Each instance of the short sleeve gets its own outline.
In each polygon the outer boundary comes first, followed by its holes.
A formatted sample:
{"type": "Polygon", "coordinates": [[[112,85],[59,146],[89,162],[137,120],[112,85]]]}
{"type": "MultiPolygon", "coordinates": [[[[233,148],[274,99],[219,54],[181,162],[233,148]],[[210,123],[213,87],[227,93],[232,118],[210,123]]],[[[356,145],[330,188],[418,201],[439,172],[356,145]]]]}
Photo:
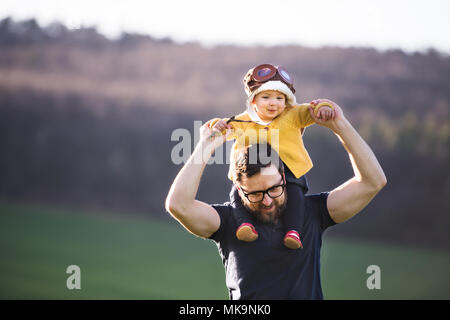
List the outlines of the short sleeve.
{"type": "Polygon", "coordinates": [[[309,201],[310,210],[317,214],[318,221],[320,225],[320,228],[323,233],[327,228],[336,224],[330,215],[327,206],[327,199],[330,192],[323,192],[318,194],[308,195],[309,201]]]}
{"type": "Polygon", "coordinates": [[[220,219],[220,225],[217,231],[208,238],[216,242],[220,242],[227,229],[230,222],[230,218],[232,215],[232,211],[230,203],[226,203],[222,204],[216,204],[210,205],[218,212],[220,219]]]}

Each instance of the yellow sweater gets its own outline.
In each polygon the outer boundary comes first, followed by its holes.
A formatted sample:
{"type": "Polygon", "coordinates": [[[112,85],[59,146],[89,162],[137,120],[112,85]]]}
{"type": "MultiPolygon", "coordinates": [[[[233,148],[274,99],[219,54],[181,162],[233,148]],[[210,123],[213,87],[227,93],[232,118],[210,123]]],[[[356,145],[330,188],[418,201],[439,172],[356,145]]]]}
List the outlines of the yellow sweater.
{"type": "MultiPolygon", "coordinates": [[[[322,105],[322,104],[315,106],[308,104],[303,104],[292,107],[288,107],[267,126],[261,125],[254,122],[229,122],[233,129],[227,140],[236,139],[232,149],[231,159],[233,159],[233,152],[242,147],[257,143],[268,142],[278,153],[282,161],[287,165],[294,175],[298,178],[305,174],[311,169],[313,165],[308,153],[303,143],[302,134],[302,129],[310,125],[315,123],[309,112],[308,107],[313,106],[315,114],[322,105]]],[[[234,118],[238,120],[252,120],[246,110],[234,118]]],[[[210,128],[221,119],[215,118],[210,124],[210,128]]],[[[232,166],[227,176],[232,180],[232,166]]]]}

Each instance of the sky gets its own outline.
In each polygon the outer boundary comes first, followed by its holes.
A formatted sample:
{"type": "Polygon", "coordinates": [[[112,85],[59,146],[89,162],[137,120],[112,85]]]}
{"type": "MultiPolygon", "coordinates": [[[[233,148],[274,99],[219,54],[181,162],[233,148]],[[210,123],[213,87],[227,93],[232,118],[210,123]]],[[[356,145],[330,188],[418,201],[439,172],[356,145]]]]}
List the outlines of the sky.
{"type": "Polygon", "coordinates": [[[151,1],[129,0],[125,1],[97,0],[79,0],[75,1],[53,0],[0,0],[0,19],[10,16],[18,20],[34,18],[43,26],[56,21],[62,22],[72,29],[82,26],[96,26],[98,31],[112,38],[119,36],[122,31],[148,34],[157,38],[169,37],[178,42],[198,41],[207,46],[216,44],[259,45],[296,44],[314,47],[323,46],[339,46],[374,47],[380,50],[393,49],[402,49],[409,52],[422,51],[431,48],[450,54],[450,0],[378,0],[374,1],[340,0],[271,0],[229,0],[225,1],[205,0],[165,0],[151,1]]]}

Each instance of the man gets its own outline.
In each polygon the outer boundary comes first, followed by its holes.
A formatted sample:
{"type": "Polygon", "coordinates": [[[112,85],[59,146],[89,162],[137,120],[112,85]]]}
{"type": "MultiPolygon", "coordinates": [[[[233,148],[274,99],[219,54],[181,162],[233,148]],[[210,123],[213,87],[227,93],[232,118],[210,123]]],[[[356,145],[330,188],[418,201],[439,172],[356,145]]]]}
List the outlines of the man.
{"type": "Polygon", "coordinates": [[[209,158],[217,147],[223,144],[225,136],[211,137],[211,131],[207,122],[201,129],[201,138],[190,158],[177,176],[166,200],[166,208],[188,231],[200,237],[213,239],[217,244],[226,270],[226,284],[229,290],[230,299],[323,299],[320,278],[320,253],[322,232],[329,226],[346,221],[362,210],[386,184],[386,178],[382,169],[372,151],[345,117],[340,107],[329,100],[315,100],[313,104],[327,101],[333,104],[335,112],[335,118],[325,121],[318,118],[309,110],[316,123],[331,130],[337,135],[350,157],[355,176],[330,192],[305,196],[306,213],[303,240],[304,250],[290,250],[282,245],[283,234],[279,219],[288,200],[285,192],[281,192],[284,182],[284,170],[280,161],[263,162],[250,160],[251,151],[259,155],[260,146],[242,149],[240,153],[235,155],[234,172],[234,181],[243,205],[257,218],[257,227],[260,235],[257,241],[248,243],[237,240],[232,230],[236,230],[236,220],[233,214],[234,204],[210,205],[195,199],[203,171],[209,158]],[[248,197],[256,193],[262,197],[260,202],[250,202],[248,197]]]}

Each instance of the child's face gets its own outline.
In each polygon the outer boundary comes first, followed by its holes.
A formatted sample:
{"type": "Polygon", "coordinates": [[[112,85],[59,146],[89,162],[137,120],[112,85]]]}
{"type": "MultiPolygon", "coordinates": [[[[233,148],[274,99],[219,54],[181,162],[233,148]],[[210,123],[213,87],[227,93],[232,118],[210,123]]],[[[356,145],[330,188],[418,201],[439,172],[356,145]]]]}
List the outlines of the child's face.
{"type": "Polygon", "coordinates": [[[258,93],[253,100],[253,105],[254,109],[261,120],[266,121],[271,121],[276,117],[283,112],[286,106],[286,98],[284,94],[280,92],[272,90],[269,90],[258,93]]]}

